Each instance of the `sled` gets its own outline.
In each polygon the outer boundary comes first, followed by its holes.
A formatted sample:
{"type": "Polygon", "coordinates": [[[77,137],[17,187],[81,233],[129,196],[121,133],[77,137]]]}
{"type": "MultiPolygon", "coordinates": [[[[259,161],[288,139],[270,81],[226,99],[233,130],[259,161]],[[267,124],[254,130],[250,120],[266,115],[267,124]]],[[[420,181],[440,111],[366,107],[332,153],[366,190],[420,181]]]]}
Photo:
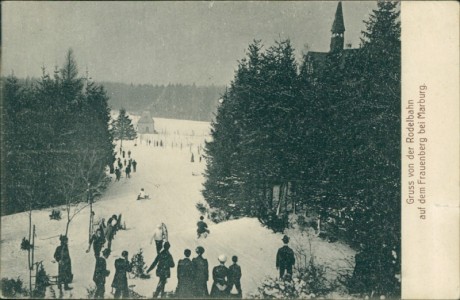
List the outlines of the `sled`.
{"type": "Polygon", "coordinates": [[[149,200],[152,199],[148,196],[142,198],[138,196],[136,200],[149,200]]]}

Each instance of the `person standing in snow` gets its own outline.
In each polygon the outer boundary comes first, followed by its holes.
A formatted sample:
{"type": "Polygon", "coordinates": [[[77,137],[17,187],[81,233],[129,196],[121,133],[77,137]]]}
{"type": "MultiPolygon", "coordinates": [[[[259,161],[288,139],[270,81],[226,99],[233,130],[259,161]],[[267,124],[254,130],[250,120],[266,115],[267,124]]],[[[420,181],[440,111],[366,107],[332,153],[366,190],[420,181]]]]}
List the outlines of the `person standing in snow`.
{"type": "Polygon", "coordinates": [[[96,264],[93,279],[96,285],[96,289],[94,297],[96,299],[104,299],[106,277],[109,276],[110,272],[107,268],[106,260],[109,256],[110,254],[110,250],[108,249],[104,249],[103,253],[103,257],[100,257],[100,256],[96,258],[96,264]]]}
{"type": "Polygon", "coordinates": [[[179,260],[178,263],[177,272],[178,284],[176,290],[175,296],[179,298],[191,298],[193,295],[193,291],[194,271],[192,261],[190,260],[191,250],[185,248],[184,252],[185,258],[179,260]]]}
{"type": "Polygon", "coordinates": [[[128,150],[128,158],[132,157],[131,156],[131,152],[132,151],[128,150]]]}
{"type": "Polygon", "coordinates": [[[130,175],[131,169],[129,165],[125,167],[127,168],[125,170],[126,176],[126,178],[130,178],[130,175]]]}
{"type": "Polygon", "coordinates": [[[202,234],[205,238],[210,232],[207,225],[204,221],[204,217],[202,216],[200,216],[200,221],[197,222],[197,237],[200,238],[202,234]]]}
{"type": "Polygon", "coordinates": [[[158,224],[156,228],[150,241],[150,243],[151,245],[154,240],[155,242],[157,254],[159,254],[163,247],[163,242],[167,242],[168,241],[167,236],[167,232],[166,225],[163,223],[159,224],[158,224]]]}
{"type": "Polygon", "coordinates": [[[131,272],[132,268],[131,264],[129,262],[128,258],[128,254],[127,250],[122,252],[122,257],[115,260],[115,273],[111,287],[116,289],[114,296],[115,299],[119,299],[121,297],[125,299],[129,298],[129,291],[127,277],[127,272],[131,272]]]}
{"type": "Polygon", "coordinates": [[[116,215],[114,215],[108,220],[107,224],[106,233],[106,237],[105,237],[108,242],[107,248],[111,250],[111,247],[112,241],[116,232],[117,220],[117,219],[116,215]]]}
{"type": "Polygon", "coordinates": [[[86,251],[86,253],[88,253],[90,249],[91,245],[93,245],[94,254],[96,258],[96,259],[100,257],[100,253],[102,248],[105,243],[105,238],[103,232],[98,228],[93,234],[90,239],[88,248],[86,251]]]}
{"type": "Polygon", "coordinates": [[[280,248],[279,249],[277,253],[276,260],[276,265],[277,271],[279,268],[280,275],[280,279],[282,279],[285,273],[285,272],[291,276],[292,278],[292,268],[295,262],[295,258],[293,250],[287,245],[289,242],[289,237],[285,234],[282,240],[284,244],[284,246],[280,248]]]}
{"type": "Polygon", "coordinates": [[[133,168],[133,172],[136,172],[137,163],[136,160],[133,160],[132,163],[133,168]]]}
{"type": "Polygon", "coordinates": [[[64,284],[64,289],[67,290],[73,289],[68,284],[72,282],[73,278],[71,263],[71,260],[68,247],[68,240],[67,236],[62,236],[61,234],[60,239],[60,246],[57,247],[54,254],[54,258],[57,263],[58,261],[58,286],[61,291],[62,288],[62,284],[64,284]]]}
{"type": "Polygon", "coordinates": [[[118,167],[115,169],[116,181],[119,181],[121,176],[121,172],[119,168],[118,167]]]}
{"type": "Polygon", "coordinates": [[[233,256],[232,259],[233,264],[229,267],[228,278],[229,287],[228,289],[230,293],[232,289],[234,285],[235,286],[238,293],[238,298],[242,298],[242,292],[240,280],[242,275],[241,272],[241,267],[237,264],[238,258],[237,256],[233,256]]]}
{"type": "Polygon", "coordinates": [[[209,274],[208,263],[207,259],[203,258],[202,255],[204,254],[205,250],[203,247],[199,246],[196,249],[197,257],[193,258],[192,262],[193,266],[194,274],[194,287],[193,291],[195,297],[199,298],[203,298],[208,297],[208,293],[207,282],[209,279],[209,274]]]}
{"type": "Polygon", "coordinates": [[[157,298],[159,296],[163,297],[164,293],[164,289],[168,278],[170,278],[170,268],[173,268],[175,265],[172,256],[169,251],[170,247],[170,243],[165,241],[163,249],[157,256],[149,268],[148,267],[147,273],[148,273],[157,266],[156,274],[159,280],[156,290],[154,293],[153,298],[157,298]]]}
{"type": "Polygon", "coordinates": [[[123,149],[122,153],[122,157],[125,158],[125,151],[123,149]]]}
{"type": "Polygon", "coordinates": [[[228,284],[228,269],[225,265],[226,260],[226,256],[222,254],[218,257],[219,265],[213,268],[213,284],[211,290],[211,295],[210,293],[211,298],[217,298],[221,299],[223,298],[227,298],[229,293],[228,284]]]}

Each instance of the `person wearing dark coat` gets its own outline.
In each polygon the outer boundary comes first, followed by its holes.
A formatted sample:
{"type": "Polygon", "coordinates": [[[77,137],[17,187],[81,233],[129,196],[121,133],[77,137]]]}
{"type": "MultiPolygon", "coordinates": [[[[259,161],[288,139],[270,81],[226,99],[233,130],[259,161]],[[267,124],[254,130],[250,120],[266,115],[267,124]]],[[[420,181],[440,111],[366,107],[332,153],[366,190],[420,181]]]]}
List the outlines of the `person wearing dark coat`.
{"type": "Polygon", "coordinates": [[[176,290],[175,296],[179,298],[191,298],[193,295],[193,289],[194,273],[192,261],[190,259],[191,252],[189,249],[185,249],[184,254],[185,258],[178,261],[177,273],[178,283],[176,290]]]}
{"type": "Polygon", "coordinates": [[[96,260],[96,264],[93,279],[96,285],[96,289],[94,297],[96,299],[104,299],[106,277],[109,276],[110,272],[107,268],[106,260],[109,256],[110,254],[110,250],[108,249],[104,249],[103,253],[103,257],[97,257],[96,260]]]}
{"type": "Polygon", "coordinates": [[[122,258],[115,259],[115,273],[113,281],[111,286],[116,289],[114,296],[115,299],[119,299],[121,297],[124,299],[129,298],[129,291],[127,277],[127,272],[131,272],[132,267],[128,259],[128,252],[123,250],[122,254],[122,258]]]}
{"type": "MultiPolygon", "coordinates": [[[[197,237],[200,238],[202,234],[209,234],[210,232],[207,225],[204,221],[204,217],[202,216],[200,216],[200,221],[197,222],[197,237]]],[[[206,235],[205,236],[206,238],[206,235]]]]}
{"type": "Polygon", "coordinates": [[[237,256],[233,256],[232,259],[233,263],[229,268],[228,276],[229,288],[229,293],[232,289],[234,285],[235,286],[238,292],[238,298],[242,298],[242,292],[240,280],[242,275],[241,271],[241,267],[237,264],[238,258],[237,256]]]}
{"type": "Polygon", "coordinates": [[[276,268],[279,269],[280,279],[282,279],[285,273],[289,274],[292,278],[292,268],[295,263],[295,258],[293,250],[287,245],[289,242],[289,237],[285,234],[282,240],[284,244],[284,246],[280,248],[279,249],[277,253],[276,260],[276,268]]]}
{"type": "Polygon", "coordinates": [[[97,260],[97,258],[99,258],[102,248],[105,243],[105,238],[103,233],[101,229],[99,227],[91,237],[89,243],[88,250],[87,248],[86,253],[88,253],[90,249],[91,245],[93,245],[94,254],[97,260]]]}
{"type": "Polygon", "coordinates": [[[133,168],[133,172],[136,172],[137,163],[136,160],[133,160],[132,163],[133,168]]]}
{"type": "Polygon", "coordinates": [[[193,266],[194,274],[194,296],[198,298],[204,298],[208,296],[207,282],[209,279],[209,274],[208,263],[207,259],[203,258],[202,255],[204,254],[205,250],[203,247],[199,246],[196,249],[197,257],[193,258],[192,262],[193,266]]]}
{"type": "Polygon", "coordinates": [[[54,254],[54,258],[58,264],[58,285],[61,290],[63,283],[65,291],[73,289],[68,284],[72,282],[73,278],[71,263],[71,260],[68,247],[68,240],[67,236],[62,236],[61,234],[60,239],[60,246],[57,247],[54,254]]]}
{"type": "Polygon", "coordinates": [[[225,255],[219,255],[218,259],[220,263],[218,266],[214,267],[212,272],[213,278],[213,284],[211,290],[211,295],[210,293],[211,298],[217,298],[221,299],[223,298],[227,298],[229,294],[228,277],[228,269],[225,265],[226,259],[227,259],[225,255]]]}
{"type": "Polygon", "coordinates": [[[119,168],[118,167],[115,169],[116,181],[119,181],[121,176],[121,172],[119,168]]]}
{"type": "Polygon", "coordinates": [[[164,289],[168,278],[170,278],[170,268],[173,268],[175,265],[173,258],[169,251],[170,247],[170,242],[165,242],[163,246],[163,250],[159,253],[149,268],[148,267],[147,273],[148,273],[157,266],[156,273],[157,277],[159,277],[159,282],[152,298],[156,298],[159,296],[163,297],[164,293],[164,289]]]}

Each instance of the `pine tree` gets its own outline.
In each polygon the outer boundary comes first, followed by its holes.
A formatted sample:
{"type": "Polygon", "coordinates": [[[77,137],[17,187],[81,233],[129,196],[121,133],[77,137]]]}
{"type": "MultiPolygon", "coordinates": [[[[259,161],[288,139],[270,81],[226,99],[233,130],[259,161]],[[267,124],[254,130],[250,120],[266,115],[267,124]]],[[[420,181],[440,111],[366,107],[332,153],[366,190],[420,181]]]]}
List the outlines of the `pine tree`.
{"type": "Polygon", "coordinates": [[[135,130],[131,120],[127,114],[125,109],[121,108],[119,112],[119,117],[118,115],[117,119],[112,122],[112,128],[113,136],[115,140],[120,140],[122,145],[123,140],[132,140],[137,138],[137,134],[135,130]]]}

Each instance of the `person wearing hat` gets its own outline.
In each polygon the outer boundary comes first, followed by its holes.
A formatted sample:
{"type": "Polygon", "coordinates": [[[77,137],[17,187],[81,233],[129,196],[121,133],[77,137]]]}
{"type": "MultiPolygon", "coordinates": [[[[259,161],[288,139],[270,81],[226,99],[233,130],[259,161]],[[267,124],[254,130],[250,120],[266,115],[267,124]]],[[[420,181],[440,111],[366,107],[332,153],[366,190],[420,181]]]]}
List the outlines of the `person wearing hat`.
{"type": "Polygon", "coordinates": [[[209,274],[208,263],[207,259],[203,258],[202,255],[204,254],[205,250],[203,247],[199,246],[196,249],[197,257],[193,258],[192,262],[193,266],[194,274],[195,278],[194,279],[194,296],[198,298],[204,298],[208,296],[207,282],[209,279],[209,274]]]}
{"type": "Polygon", "coordinates": [[[279,249],[277,253],[276,260],[276,267],[278,271],[279,269],[280,275],[280,279],[282,279],[285,273],[289,274],[292,278],[292,268],[295,262],[295,258],[293,250],[287,245],[289,242],[289,237],[285,234],[282,240],[284,244],[284,246],[280,248],[279,249]]]}
{"type": "Polygon", "coordinates": [[[184,253],[185,258],[179,260],[178,263],[177,272],[178,284],[176,290],[175,296],[179,298],[190,298],[193,296],[192,292],[194,276],[194,273],[192,261],[190,260],[191,250],[185,248],[184,253]]]}
{"type": "Polygon", "coordinates": [[[113,281],[111,286],[116,289],[114,296],[117,299],[121,297],[124,299],[129,298],[129,291],[127,277],[127,272],[131,272],[132,267],[128,259],[128,254],[127,250],[122,252],[122,257],[115,260],[115,273],[113,281]]]}
{"type": "Polygon", "coordinates": [[[155,298],[159,296],[163,297],[164,293],[164,289],[168,278],[170,278],[170,268],[176,267],[172,256],[169,251],[170,247],[170,242],[165,242],[163,246],[163,250],[159,253],[149,268],[148,267],[147,273],[148,273],[157,266],[156,273],[157,277],[159,277],[159,282],[153,296],[155,298]]]}
{"type": "Polygon", "coordinates": [[[67,236],[62,236],[61,234],[60,239],[60,246],[57,247],[54,254],[54,258],[57,263],[58,261],[58,285],[59,289],[62,289],[62,284],[64,284],[64,289],[67,290],[73,289],[68,284],[72,282],[73,277],[71,265],[71,260],[68,247],[68,240],[67,236]]]}
{"type": "Polygon", "coordinates": [[[103,257],[100,257],[100,256],[96,258],[96,264],[93,279],[96,285],[96,289],[94,297],[96,299],[104,299],[105,287],[106,277],[109,276],[110,272],[107,268],[106,261],[110,254],[110,250],[106,248],[102,252],[103,257]]]}
{"type": "Polygon", "coordinates": [[[229,293],[228,284],[228,269],[225,265],[226,260],[226,256],[222,254],[218,257],[219,265],[213,268],[213,283],[210,296],[213,298],[227,298],[229,293]]]}

